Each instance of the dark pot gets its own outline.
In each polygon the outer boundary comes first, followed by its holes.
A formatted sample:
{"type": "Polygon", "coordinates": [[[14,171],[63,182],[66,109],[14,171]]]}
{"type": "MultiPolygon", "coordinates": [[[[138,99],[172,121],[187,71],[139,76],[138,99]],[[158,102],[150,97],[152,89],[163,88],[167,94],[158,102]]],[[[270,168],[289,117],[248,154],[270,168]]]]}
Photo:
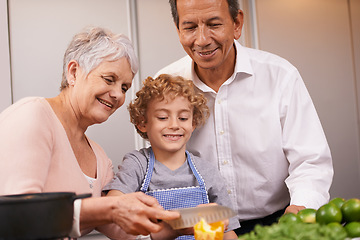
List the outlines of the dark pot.
{"type": "Polygon", "coordinates": [[[48,193],[43,193],[25,194],[0,196],[0,239],[51,239],[68,237],[72,227],[73,218],[74,200],[91,196],[91,194],[85,194],[77,195],[72,192],[50,192],[48,193]]]}

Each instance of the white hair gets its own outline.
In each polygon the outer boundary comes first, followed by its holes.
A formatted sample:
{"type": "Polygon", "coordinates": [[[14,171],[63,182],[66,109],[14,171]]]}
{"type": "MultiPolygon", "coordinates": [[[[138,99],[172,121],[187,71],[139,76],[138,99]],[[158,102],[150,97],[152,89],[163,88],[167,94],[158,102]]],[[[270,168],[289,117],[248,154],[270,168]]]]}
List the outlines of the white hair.
{"type": "Polygon", "coordinates": [[[104,61],[115,61],[123,57],[126,57],[130,64],[133,75],[137,73],[139,66],[138,60],[131,42],[128,37],[122,34],[115,34],[107,29],[99,27],[90,27],[75,35],[69,45],[64,55],[63,66],[63,75],[60,90],[62,90],[68,86],[67,77],[67,66],[70,61],[73,60],[77,61],[80,67],[84,70],[86,75],[90,73],[95,68],[104,61]]]}

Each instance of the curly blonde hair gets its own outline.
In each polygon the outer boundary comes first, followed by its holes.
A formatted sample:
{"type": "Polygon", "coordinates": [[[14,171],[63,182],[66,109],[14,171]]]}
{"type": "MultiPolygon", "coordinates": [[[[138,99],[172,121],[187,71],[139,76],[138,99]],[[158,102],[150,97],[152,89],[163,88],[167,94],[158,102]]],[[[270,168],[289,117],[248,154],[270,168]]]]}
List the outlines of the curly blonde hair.
{"type": "Polygon", "coordinates": [[[143,81],[143,87],[136,93],[136,97],[128,106],[128,110],[130,114],[130,121],[134,124],[139,135],[145,139],[148,139],[147,133],[139,130],[137,126],[147,122],[146,115],[149,103],[154,100],[162,101],[168,96],[174,98],[180,96],[187,98],[193,108],[193,126],[197,127],[203,125],[209,116],[209,110],[206,99],[201,93],[196,91],[194,84],[191,80],[187,80],[180,76],[174,76],[166,74],[162,74],[154,79],[149,77],[143,81]]]}

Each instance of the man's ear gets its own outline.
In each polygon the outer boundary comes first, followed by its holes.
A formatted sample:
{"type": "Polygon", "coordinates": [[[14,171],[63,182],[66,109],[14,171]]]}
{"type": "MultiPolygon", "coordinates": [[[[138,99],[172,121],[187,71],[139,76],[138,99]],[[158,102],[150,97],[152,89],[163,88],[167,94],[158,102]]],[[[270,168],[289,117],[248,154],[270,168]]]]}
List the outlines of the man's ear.
{"type": "Polygon", "coordinates": [[[241,37],[242,31],[244,20],[244,15],[242,10],[238,10],[238,13],[236,18],[234,22],[234,39],[237,40],[241,37]]]}
{"type": "Polygon", "coordinates": [[[176,29],[179,39],[180,39],[180,32],[179,28],[174,21],[174,25],[176,29]]]}
{"type": "Polygon", "coordinates": [[[67,68],[67,81],[69,85],[75,85],[76,79],[77,70],[78,72],[79,70],[79,65],[76,60],[72,60],[68,63],[67,68]]]}

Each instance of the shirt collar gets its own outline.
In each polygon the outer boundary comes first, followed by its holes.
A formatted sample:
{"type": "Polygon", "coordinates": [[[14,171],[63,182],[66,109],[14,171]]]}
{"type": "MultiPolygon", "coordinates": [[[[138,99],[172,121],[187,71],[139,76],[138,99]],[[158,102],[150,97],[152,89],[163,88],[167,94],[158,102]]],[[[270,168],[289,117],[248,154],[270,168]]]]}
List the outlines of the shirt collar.
{"type": "Polygon", "coordinates": [[[237,73],[246,73],[250,75],[253,75],[253,69],[250,62],[250,59],[245,47],[242,46],[239,42],[235,40],[234,42],[236,51],[236,63],[234,72],[237,73]]]}
{"type": "Polygon", "coordinates": [[[193,60],[191,66],[191,71],[190,75],[192,80],[193,80],[194,85],[202,91],[205,92],[216,92],[208,86],[203,82],[200,80],[195,71],[195,65],[193,60]]]}

